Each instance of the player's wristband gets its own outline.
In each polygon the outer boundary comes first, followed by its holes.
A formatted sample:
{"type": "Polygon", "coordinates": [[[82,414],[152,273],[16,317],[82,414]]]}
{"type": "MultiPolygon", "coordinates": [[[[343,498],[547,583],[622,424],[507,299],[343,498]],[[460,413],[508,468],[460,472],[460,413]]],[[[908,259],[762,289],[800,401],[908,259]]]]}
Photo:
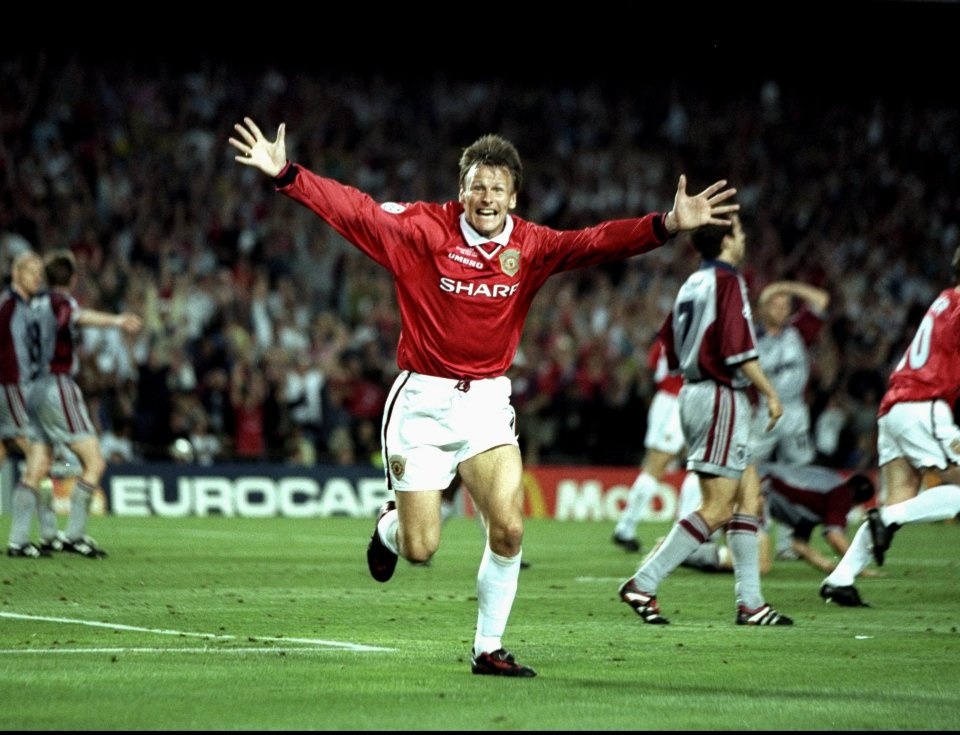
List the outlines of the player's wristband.
{"type": "Polygon", "coordinates": [[[665,241],[673,235],[667,230],[665,220],[668,213],[662,213],[657,217],[653,219],[653,230],[656,237],[661,241],[665,241]]]}
{"type": "Polygon", "coordinates": [[[277,189],[283,188],[291,184],[297,177],[299,170],[298,166],[289,161],[277,176],[272,179],[277,189]]]}

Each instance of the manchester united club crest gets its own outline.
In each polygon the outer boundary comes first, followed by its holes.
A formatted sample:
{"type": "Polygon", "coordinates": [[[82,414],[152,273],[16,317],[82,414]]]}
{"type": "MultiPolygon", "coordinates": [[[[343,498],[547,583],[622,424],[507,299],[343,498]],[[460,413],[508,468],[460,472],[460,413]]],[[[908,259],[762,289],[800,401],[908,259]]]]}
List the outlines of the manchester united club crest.
{"type": "Polygon", "coordinates": [[[405,472],[406,459],[399,455],[391,455],[389,458],[388,465],[391,473],[396,480],[401,480],[405,472]]]}
{"type": "Polygon", "coordinates": [[[509,248],[500,253],[499,260],[501,268],[504,274],[511,277],[515,275],[519,270],[520,266],[520,251],[515,248],[509,248]]]}

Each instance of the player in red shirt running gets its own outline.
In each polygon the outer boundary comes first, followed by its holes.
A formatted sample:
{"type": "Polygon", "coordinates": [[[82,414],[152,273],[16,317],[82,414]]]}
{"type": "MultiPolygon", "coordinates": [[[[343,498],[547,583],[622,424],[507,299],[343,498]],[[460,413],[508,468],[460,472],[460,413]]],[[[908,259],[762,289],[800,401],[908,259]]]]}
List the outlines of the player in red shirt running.
{"type": "Polygon", "coordinates": [[[951,261],[954,286],[941,292],[927,310],[909,346],[890,377],[888,387],[878,409],[878,452],[885,507],[871,510],[837,567],[821,584],[820,595],[824,600],[846,606],[866,606],[852,582],[872,558],[881,566],[894,534],[903,524],[946,520],[960,514],[960,430],[954,420],[953,408],[960,396],[960,251],[958,247],[951,261]],[[924,473],[932,471],[945,483],[920,492],[924,473]]]}
{"type": "Polygon", "coordinates": [[[378,203],[359,190],[317,175],[286,158],[284,123],[270,142],[250,118],[245,118],[229,141],[239,152],[235,160],[271,176],[278,190],[304,205],[393,275],[402,323],[396,358],[401,372],[390,390],[381,427],[387,486],[396,496],[382,507],[367,551],[370,574],[383,583],[393,575],[398,555],[414,563],[428,561],[440,545],[442,491],[459,472],[487,529],[487,542],[477,577],[478,619],[472,653],[472,671],[476,674],[529,677],[536,671],[515,661],[501,641],[517,590],[524,525],[521,457],[515,432],[510,380],[505,374],[513,361],[531,302],[548,277],[559,272],[629,257],[661,247],[675,232],[711,225],[729,226],[726,216],[740,208],[728,201],[737,191],[719,180],[694,197],[686,193],[686,178],[681,174],[672,211],[631,219],[614,220],[576,231],[558,231],[511,215],[522,183],[522,165],[514,145],[497,135],[485,135],[464,150],[460,161],[458,202],[378,203]]]}

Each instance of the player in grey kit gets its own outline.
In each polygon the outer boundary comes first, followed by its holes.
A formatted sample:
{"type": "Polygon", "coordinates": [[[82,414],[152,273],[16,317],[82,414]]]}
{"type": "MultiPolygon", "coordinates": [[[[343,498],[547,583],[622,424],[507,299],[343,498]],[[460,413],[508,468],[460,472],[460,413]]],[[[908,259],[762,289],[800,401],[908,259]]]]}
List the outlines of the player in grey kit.
{"type": "MultiPolygon", "coordinates": [[[[17,256],[12,263],[11,285],[0,294],[0,466],[10,450],[22,452],[29,465],[37,460],[39,449],[32,442],[34,432],[27,407],[28,389],[40,368],[42,345],[33,300],[43,285],[43,260],[34,251],[25,251],[17,256]]],[[[51,497],[41,489],[40,482],[46,478],[41,476],[35,484],[27,484],[21,479],[12,492],[12,517],[7,553],[11,557],[34,558],[49,556],[51,551],[60,549],[51,497]],[[38,546],[29,540],[34,514],[39,517],[41,542],[38,546]]]]}
{"type": "Polygon", "coordinates": [[[70,293],[76,278],[76,262],[70,250],[54,250],[43,260],[49,290],[34,297],[42,350],[42,371],[30,387],[28,408],[39,432],[35,445],[38,452],[28,460],[22,483],[35,488],[50,470],[55,446],[64,445],[79,458],[82,469],[75,481],[71,494],[71,506],[66,532],[61,537],[63,550],[94,559],[107,555],[86,532],[89,504],[106,468],[95,427],[89,416],[81,390],[72,377],[78,368],[76,350],[78,339],[77,329],[85,325],[121,328],[129,333],[136,333],[143,326],[140,317],[130,313],[112,314],[80,306],[70,293]]]}
{"type": "MultiPolygon", "coordinates": [[[[805,465],[814,462],[815,454],[811,434],[809,409],[804,396],[810,373],[809,349],[820,333],[831,297],[826,290],[799,281],[781,280],[767,284],[757,300],[759,321],[757,337],[760,364],[780,397],[785,412],[773,430],[766,431],[767,415],[765,399],[761,396],[751,429],[751,458],[755,463],[772,462],[805,465]],[[794,298],[801,302],[798,310],[793,308],[794,298]]],[[[776,555],[778,559],[793,559],[798,557],[792,548],[789,526],[778,522],[776,537],[776,555]]]]}
{"type": "Polygon", "coordinates": [[[759,480],[755,466],[750,461],[748,444],[752,411],[745,389],[751,384],[767,398],[768,430],[774,426],[782,413],[779,397],[760,366],[745,280],[737,269],[745,257],[745,236],[738,216],[732,216],[732,228],[710,227],[695,231],[691,237],[695,248],[703,257],[701,267],[684,282],[659,333],[665,345],[670,367],[681,371],[685,381],[680,393],[681,426],[688,447],[687,468],[699,474],[703,498],[697,510],[678,520],[662,544],[619,589],[619,596],[648,624],[665,624],[670,622],[660,614],[656,593],[661,582],[719,528],[725,525],[735,570],[736,625],[790,625],[794,622],[765,602],[760,587],[758,533],[761,504],[759,480]]]}

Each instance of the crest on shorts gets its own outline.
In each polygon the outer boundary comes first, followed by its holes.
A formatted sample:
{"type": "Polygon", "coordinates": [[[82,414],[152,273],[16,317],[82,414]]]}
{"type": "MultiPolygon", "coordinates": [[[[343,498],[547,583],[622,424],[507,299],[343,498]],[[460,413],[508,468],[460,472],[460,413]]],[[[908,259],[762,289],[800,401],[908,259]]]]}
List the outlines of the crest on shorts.
{"type": "Polygon", "coordinates": [[[406,458],[399,455],[391,455],[388,461],[388,465],[391,473],[396,480],[401,480],[405,472],[406,458]]]}
{"type": "Polygon", "coordinates": [[[746,463],[747,459],[747,450],[746,445],[740,444],[735,447],[735,455],[737,463],[746,463]]]}
{"type": "Polygon", "coordinates": [[[509,248],[500,253],[499,260],[502,271],[508,276],[512,277],[519,271],[520,263],[520,251],[516,248],[509,248]]]}

